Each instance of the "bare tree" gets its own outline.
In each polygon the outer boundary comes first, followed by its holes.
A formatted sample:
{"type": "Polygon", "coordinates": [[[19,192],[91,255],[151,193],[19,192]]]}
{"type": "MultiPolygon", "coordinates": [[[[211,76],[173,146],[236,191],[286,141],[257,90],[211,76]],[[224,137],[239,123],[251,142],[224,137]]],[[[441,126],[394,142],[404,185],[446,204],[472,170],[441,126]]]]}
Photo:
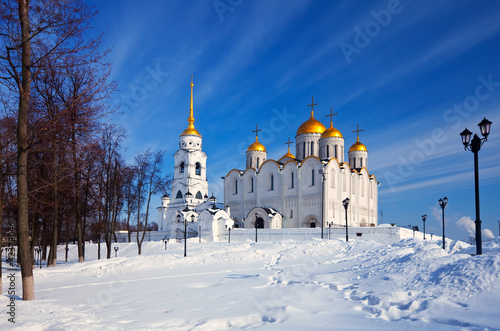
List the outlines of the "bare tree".
{"type": "Polygon", "coordinates": [[[0,82],[7,87],[8,92],[18,96],[17,126],[17,214],[18,245],[19,249],[18,256],[21,266],[21,274],[24,300],[34,300],[33,260],[30,252],[28,194],[28,153],[32,136],[27,128],[31,117],[31,84],[43,67],[49,62],[55,62],[63,56],[72,53],[84,63],[89,57],[85,50],[94,49],[100,44],[99,39],[87,40],[83,37],[83,33],[89,28],[89,21],[97,12],[79,0],[20,0],[16,2],[8,0],[0,0],[0,7],[0,82]]]}
{"type": "Polygon", "coordinates": [[[136,171],[135,183],[137,198],[137,226],[136,239],[138,247],[138,254],[140,255],[143,242],[148,224],[149,210],[150,202],[153,195],[165,190],[167,178],[161,175],[164,151],[158,151],[154,153],[148,149],[135,157],[135,163],[134,167],[136,171]],[[141,208],[145,208],[144,214],[141,220],[141,208]],[[141,235],[138,234],[142,231],[141,235]]]}

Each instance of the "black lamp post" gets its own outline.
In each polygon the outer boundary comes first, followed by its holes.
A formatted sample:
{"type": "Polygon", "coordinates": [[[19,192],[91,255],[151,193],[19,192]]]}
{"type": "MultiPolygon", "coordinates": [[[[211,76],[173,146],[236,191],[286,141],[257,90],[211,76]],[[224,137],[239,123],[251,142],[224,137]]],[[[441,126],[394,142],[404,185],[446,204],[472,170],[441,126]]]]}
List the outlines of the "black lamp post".
{"type": "Polygon", "coordinates": [[[442,221],[443,233],[443,237],[442,239],[443,241],[442,246],[443,244],[443,249],[445,249],[445,221],[444,210],[447,205],[448,200],[446,197],[443,199],[439,199],[439,205],[441,206],[442,210],[442,221]]]}
{"type": "Polygon", "coordinates": [[[168,239],[167,238],[163,238],[162,241],[164,242],[165,246],[165,250],[167,250],[167,245],[168,239]]]}
{"type": "Polygon", "coordinates": [[[423,227],[423,240],[427,239],[425,237],[425,222],[427,217],[426,213],[425,215],[422,215],[423,227]]]}
{"type": "Polygon", "coordinates": [[[342,202],[345,209],[346,228],[346,243],[348,240],[348,222],[347,213],[349,202],[349,198],[347,198],[342,201],[344,202],[342,202]]]}
{"type": "Polygon", "coordinates": [[[325,174],[323,170],[324,169],[319,169],[319,172],[322,176],[322,195],[321,210],[322,214],[321,219],[321,239],[325,238],[324,237],[324,194],[325,188],[324,190],[325,182],[325,174]]]}
{"type": "Polygon", "coordinates": [[[484,118],[478,125],[480,129],[481,133],[484,138],[479,138],[475,133],[471,142],[471,138],[472,132],[467,129],[460,133],[465,150],[469,150],[473,152],[474,156],[474,167],[475,189],[475,196],[476,218],[475,222],[476,238],[476,254],[481,256],[482,252],[481,224],[480,216],[479,197],[479,184],[478,161],[478,153],[484,143],[489,135],[492,122],[484,118]]]}
{"type": "Polygon", "coordinates": [[[117,252],[119,248],[120,247],[116,247],[115,245],[114,249],[115,253],[115,259],[117,256],[117,252]]]}
{"type": "Polygon", "coordinates": [[[230,243],[231,237],[231,227],[228,227],[229,236],[228,237],[228,243],[230,243]]]}
{"type": "Polygon", "coordinates": [[[328,225],[328,238],[330,241],[330,230],[333,223],[334,222],[329,222],[328,225]]]}
{"type": "Polygon", "coordinates": [[[255,242],[257,242],[257,221],[258,213],[255,213],[255,242]]]}

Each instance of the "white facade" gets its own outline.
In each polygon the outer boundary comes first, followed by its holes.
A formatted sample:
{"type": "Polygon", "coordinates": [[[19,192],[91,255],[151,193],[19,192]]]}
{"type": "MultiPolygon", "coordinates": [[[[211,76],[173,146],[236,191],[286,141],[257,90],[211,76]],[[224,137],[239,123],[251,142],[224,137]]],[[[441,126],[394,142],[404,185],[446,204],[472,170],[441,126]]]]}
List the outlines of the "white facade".
{"type": "Polygon", "coordinates": [[[375,227],[378,222],[378,183],[374,175],[370,175],[367,169],[367,151],[365,146],[358,141],[352,145],[349,151],[349,163],[344,162],[344,139],[339,131],[334,128],[331,123],[328,129],[315,119],[311,110],[311,118],[302,124],[297,131],[296,140],[296,157],[289,152],[277,161],[269,158],[258,166],[252,161],[258,148],[260,158],[267,156],[265,148],[256,140],[247,151],[247,168],[243,170],[232,169],[226,176],[224,182],[224,205],[231,207],[231,215],[238,227],[253,228],[257,220],[257,227],[270,228],[290,228],[321,227],[321,221],[324,227],[332,226],[343,227],[346,223],[345,211],[342,201],[348,197],[350,201],[347,212],[348,225],[356,227],[375,227]]]}

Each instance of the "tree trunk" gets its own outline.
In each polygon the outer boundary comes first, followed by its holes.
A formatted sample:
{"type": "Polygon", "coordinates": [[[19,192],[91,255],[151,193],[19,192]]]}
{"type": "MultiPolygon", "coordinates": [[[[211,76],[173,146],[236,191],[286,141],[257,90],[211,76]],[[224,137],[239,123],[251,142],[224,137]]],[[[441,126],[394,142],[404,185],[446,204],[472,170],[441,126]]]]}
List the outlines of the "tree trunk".
{"type": "Polygon", "coordinates": [[[80,171],[79,167],[76,148],[76,130],[75,126],[76,118],[76,114],[74,114],[72,126],[72,151],[74,168],[75,192],[75,215],[77,234],[77,241],[79,262],[84,262],[83,243],[82,222],[80,200],[80,171]]]}
{"type": "Polygon", "coordinates": [[[29,233],[28,206],[29,201],[28,196],[28,118],[30,98],[31,78],[31,52],[29,10],[29,0],[18,0],[21,31],[22,57],[22,80],[20,92],[17,129],[17,183],[18,205],[17,235],[18,237],[18,258],[21,262],[21,271],[23,295],[23,300],[35,300],[34,290],[33,267],[30,251],[29,233]]]}

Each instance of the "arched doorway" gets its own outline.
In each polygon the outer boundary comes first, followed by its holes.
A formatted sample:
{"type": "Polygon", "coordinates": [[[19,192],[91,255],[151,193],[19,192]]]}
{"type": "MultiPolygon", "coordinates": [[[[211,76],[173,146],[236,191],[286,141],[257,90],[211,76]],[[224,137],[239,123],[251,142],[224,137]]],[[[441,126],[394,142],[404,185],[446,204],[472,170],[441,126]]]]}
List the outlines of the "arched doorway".
{"type": "Polygon", "coordinates": [[[263,218],[259,217],[256,218],[255,227],[259,229],[263,229],[264,227],[264,222],[263,218]]]}
{"type": "Polygon", "coordinates": [[[310,228],[316,228],[316,223],[310,223],[310,228]]]}

